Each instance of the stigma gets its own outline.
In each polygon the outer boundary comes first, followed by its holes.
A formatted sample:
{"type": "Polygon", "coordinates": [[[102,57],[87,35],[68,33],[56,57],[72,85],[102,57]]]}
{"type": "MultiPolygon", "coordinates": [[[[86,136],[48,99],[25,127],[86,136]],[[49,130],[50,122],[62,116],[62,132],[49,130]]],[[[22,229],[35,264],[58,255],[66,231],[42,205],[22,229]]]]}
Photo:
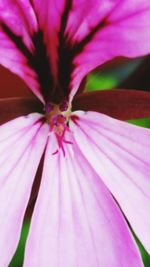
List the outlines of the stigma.
{"type": "Polygon", "coordinates": [[[54,155],[62,151],[64,157],[65,155],[65,144],[72,144],[72,142],[68,140],[65,139],[66,133],[69,132],[70,132],[69,127],[69,121],[71,113],[71,107],[68,103],[67,101],[64,101],[59,104],[54,104],[50,102],[46,104],[45,108],[46,120],[50,128],[49,129],[49,137],[52,131],[55,135],[57,143],[57,149],[52,154],[54,155]]]}

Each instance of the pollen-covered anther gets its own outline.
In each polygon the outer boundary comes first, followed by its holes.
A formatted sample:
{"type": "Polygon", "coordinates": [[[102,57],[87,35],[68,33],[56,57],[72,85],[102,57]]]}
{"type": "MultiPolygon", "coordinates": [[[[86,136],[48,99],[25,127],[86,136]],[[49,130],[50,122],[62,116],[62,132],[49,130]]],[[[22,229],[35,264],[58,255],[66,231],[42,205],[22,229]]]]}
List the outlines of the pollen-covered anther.
{"type": "Polygon", "coordinates": [[[60,111],[64,112],[68,110],[69,106],[69,104],[67,100],[65,98],[59,105],[60,111]]]}

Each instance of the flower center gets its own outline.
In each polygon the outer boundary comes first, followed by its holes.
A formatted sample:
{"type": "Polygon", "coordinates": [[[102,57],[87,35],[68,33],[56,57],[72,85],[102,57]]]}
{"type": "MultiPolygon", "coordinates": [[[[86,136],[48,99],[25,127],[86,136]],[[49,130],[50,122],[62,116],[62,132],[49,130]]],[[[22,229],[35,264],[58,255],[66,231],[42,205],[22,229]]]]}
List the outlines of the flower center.
{"type": "Polygon", "coordinates": [[[70,118],[71,112],[71,108],[68,103],[67,101],[64,101],[59,104],[48,103],[45,108],[46,114],[46,120],[50,127],[50,129],[49,136],[52,131],[54,133],[57,141],[58,148],[52,153],[53,155],[58,153],[61,149],[62,150],[64,157],[65,155],[64,143],[67,144],[72,144],[72,142],[65,139],[66,133],[69,132],[70,132],[68,124],[70,118]]]}

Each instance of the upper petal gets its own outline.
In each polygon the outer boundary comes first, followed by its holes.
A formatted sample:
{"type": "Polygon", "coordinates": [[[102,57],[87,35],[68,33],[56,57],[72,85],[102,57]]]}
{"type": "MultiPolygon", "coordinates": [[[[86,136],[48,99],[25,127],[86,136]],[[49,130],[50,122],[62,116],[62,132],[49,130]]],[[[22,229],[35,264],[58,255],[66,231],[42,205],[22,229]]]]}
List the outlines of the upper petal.
{"type": "Polygon", "coordinates": [[[130,0],[123,1],[121,0],[94,0],[78,0],[44,0],[46,1],[38,0],[26,1],[0,0],[0,62],[5,66],[22,77],[43,103],[51,100],[52,102],[59,103],[66,97],[72,98],[76,92],[83,77],[94,68],[103,63],[117,56],[135,57],[150,53],[149,39],[150,41],[150,33],[149,29],[150,25],[149,19],[150,13],[150,5],[149,0],[132,0],[132,4],[130,0]]]}
{"type": "Polygon", "coordinates": [[[15,251],[18,244],[23,220],[25,212],[29,199],[35,175],[42,155],[45,148],[48,131],[48,127],[40,121],[41,117],[39,114],[33,114],[26,117],[21,117],[5,124],[0,127],[0,197],[0,266],[7,267],[15,251]]]}
{"type": "Polygon", "coordinates": [[[33,43],[33,39],[32,39],[38,28],[37,21],[36,17],[29,0],[25,1],[4,0],[0,0],[0,63],[13,72],[19,75],[28,85],[33,91],[42,101],[42,97],[39,90],[38,85],[36,78],[36,74],[29,61],[34,49],[33,43]]]}
{"type": "Polygon", "coordinates": [[[134,230],[147,250],[150,251],[150,242],[149,238],[150,228],[150,214],[149,210],[150,204],[150,181],[149,177],[150,169],[150,130],[131,125],[94,112],[86,112],[88,113],[77,112],[76,114],[80,118],[71,127],[74,133],[75,138],[82,152],[103,181],[116,199],[134,230]]]}
{"type": "Polygon", "coordinates": [[[117,56],[121,56],[134,57],[144,55],[150,52],[149,39],[150,41],[150,24],[149,20],[150,12],[150,5],[149,0],[137,0],[132,1],[128,0],[124,1],[120,0],[101,0],[89,0],[88,2],[85,0],[60,0],[62,1],[55,0],[45,1],[43,5],[43,0],[33,0],[33,5],[39,18],[40,27],[43,29],[45,35],[45,39],[48,45],[48,50],[54,70],[56,82],[52,97],[59,101],[62,97],[70,95],[71,99],[76,92],[83,77],[94,68],[117,56]]]}
{"type": "Polygon", "coordinates": [[[38,17],[35,12],[32,6],[31,1],[7,0],[1,0],[0,3],[0,63],[13,72],[19,75],[27,84],[33,92],[44,104],[47,99],[50,91],[52,88],[52,77],[51,68],[48,56],[44,38],[43,33],[38,22],[38,17]]]}
{"type": "Polygon", "coordinates": [[[49,143],[47,147],[44,164],[44,170],[39,193],[34,211],[26,247],[24,266],[40,267],[45,266],[81,267],[85,266],[88,267],[107,267],[111,266],[120,267],[120,261],[122,267],[138,267],[143,266],[138,252],[135,243],[132,238],[127,225],[117,205],[104,185],[79,150],[74,140],[72,146],[66,145],[65,149],[66,153],[64,158],[61,153],[55,155],[51,155],[55,149],[55,137],[50,135],[49,143]]]}
{"type": "Polygon", "coordinates": [[[73,43],[75,42],[76,55],[74,58],[74,63],[75,67],[73,73],[73,79],[72,86],[74,89],[71,95],[74,95],[78,83],[89,71],[98,66],[115,57],[122,56],[131,57],[135,57],[147,54],[150,52],[150,48],[149,44],[150,38],[150,30],[149,32],[150,24],[149,20],[150,12],[150,4],[149,0],[133,0],[132,2],[129,0],[116,0],[114,1],[108,0],[102,1],[88,1],[91,2],[91,8],[88,9],[87,1],[82,1],[84,9],[78,7],[78,12],[82,18],[80,22],[80,26],[71,38],[73,43]],[[85,9],[85,5],[87,5],[87,9],[85,9]]]}

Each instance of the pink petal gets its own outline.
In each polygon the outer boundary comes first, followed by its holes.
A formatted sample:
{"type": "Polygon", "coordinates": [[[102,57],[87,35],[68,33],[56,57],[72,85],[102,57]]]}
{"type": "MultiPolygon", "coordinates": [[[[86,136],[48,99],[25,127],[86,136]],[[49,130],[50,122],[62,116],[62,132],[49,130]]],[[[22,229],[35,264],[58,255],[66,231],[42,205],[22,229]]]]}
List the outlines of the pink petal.
{"type": "Polygon", "coordinates": [[[76,112],[75,115],[80,117],[76,120],[76,124],[72,124],[71,128],[74,133],[75,138],[82,152],[103,181],[116,199],[135,232],[147,250],[150,252],[150,241],[149,237],[150,231],[150,214],[149,210],[150,204],[150,182],[149,178],[150,168],[150,130],[131,125],[111,118],[95,112],[76,112]]]}
{"type": "Polygon", "coordinates": [[[88,1],[92,8],[88,8],[87,1],[82,1],[83,3],[83,8],[78,5],[78,12],[74,13],[74,17],[81,17],[80,25],[72,37],[73,42],[78,41],[78,45],[76,45],[76,51],[80,51],[74,59],[75,68],[73,74],[73,81],[72,86],[74,89],[71,95],[74,95],[76,86],[86,74],[94,68],[115,57],[121,56],[132,57],[141,56],[150,53],[150,48],[149,44],[150,40],[150,19],[149,21],[150,13],[150,4],[149,0],[133,0],[132,2],[129,0],[124,1],[118,0],[112,1],[110,0],[98,1],[88,1]],[[85,2],[87,6],[87,11],[86,13],[85,2]]]}
{"type": "Polygon", "coordinates": [[[4,66],[9,69],[13,72],[18,75],[23,79],[42,102],[44,102],[43,97],[39,89],[39,85],[37,79],[37,74],[34,69],[30,66],[29,62],[34,49],[33,38],[38,29],[37,20],[33,9],[31,5],[29,0],[23,1],[24,0],[19,1],[13,0],[4,0],[6,1],[1,0],[0,3],[0,63],[4,66]]]}
{"type": "Polygon", "coordinates": [[[69,1],[70,3],[73,1],[59,0],[45,0],[44,2],[41,0],[33,0],[33,6],[38,17],[38,19],[39,25],[42,30],[44,34],[44,39],[47,46],[47,50],[52,67],[52,71],[56,79],[57,71],[57,56],[58,58],[57,51],[59,43],[58,37],[61,26],[62,14],[65,8],[65,6],[69,5],[70,7],[69,1]],[[68,3],[68,4],[65,3],[69,2],[68,3]]]}
{"type": "Polygon", "coordinates": [[[19,239],[23,220],[25,212],[29,199],[35,175],[42,155],[46,144],[48,129],[47,125],[40,122],[41,116],[38,114],[32,114],[25,117],[21,117],[3,125],[0,128],[0,165],[1,169],[0,176],[0,242],[0,266],[8,266],[9,263],[16,249],[19,239]]]}
{"type": "Polygon", "coordinates": [[[77,1],[73,0],[68,1],[62,0],[45,0],[43,4],[43,0],[23,1],[4,0],[6,1],[0,1],[0,63],[23,78],[32,90],[43,103],[50,101],[57,103],[70,96],[71,99],[79,88],[81,81],[86,74],[94,68],[115,57],[121,56],[132,57],[141,56],[150,53],[149,39],[150,41],[150,24],[149,20],[150,14],[150,5],[149,0],[132,0],[132,4],[130,0],[123,1],[119,0],[88,0],[90,1],[82,0],[77,1]]]}
{"type": "Polygon", "coordinates": [[[56,79],[56,84],[53,97],[52,98],[60,101],[63,96],[67,96],[71,90],[71,99],[76,92],[83,77],[94,68],[115,57],[120,56],[134,57],[144,55],[150,52],[149,39],[150,41],[150,24],[149,20],[150,12],[150,5],[149,0],[135,0],[131,2],[130,0],[123,1],[117,0],[112,1],[110,0],[88,0],[90,1],[83,0],[75,1],[77,0],[65,1],[66,0],[45,1],[43,5],[43,0],[33,0],[34,6],[39,18],[40,27],[43,29],[46,43],[47,43],[48,49],[53,71],[56,79]]]}
{"type": "Polygon", "coordinates": [[[24,267],[58,266],[67,267],[96,267],[100,266],[107,267],[111,266],[120,267],[120,262],[122,267],[138,267],[143,266],[134,241],[128,229],[128,227],[117,205],[102,182],[78,149],[74,140],[73,146],[66,145],[65,149],[66,153],[64,158],[61,153],[51,156],[55,148],[55,137],[51,134],[46,152],[42,181],[36,205],[34,211],[26,247],[24,267]]]}
{"type": "Polygon", "coordinates": [[[44,0],[44,4],[42,0],[33,0],[33,6],[37,15],[40,29],[42,29],[44,40],[45,45],[46,43],[46,48],[47,56],[49,60],[53,79],[54,79],[54,83],[50,88],[50,97],[49,97],[52,102],[57,103],[61,102],[64,98],[68,98],[70,86],[70,65],[73,63],[70,59],[70,55],[71,53],[69,48],[68,50],[68,46],[66,47],[67,36],[65,35],[65,31],[67,24],[68,18],[72,12],[72,3],[75,1],[57,0],[44,0]]]}

